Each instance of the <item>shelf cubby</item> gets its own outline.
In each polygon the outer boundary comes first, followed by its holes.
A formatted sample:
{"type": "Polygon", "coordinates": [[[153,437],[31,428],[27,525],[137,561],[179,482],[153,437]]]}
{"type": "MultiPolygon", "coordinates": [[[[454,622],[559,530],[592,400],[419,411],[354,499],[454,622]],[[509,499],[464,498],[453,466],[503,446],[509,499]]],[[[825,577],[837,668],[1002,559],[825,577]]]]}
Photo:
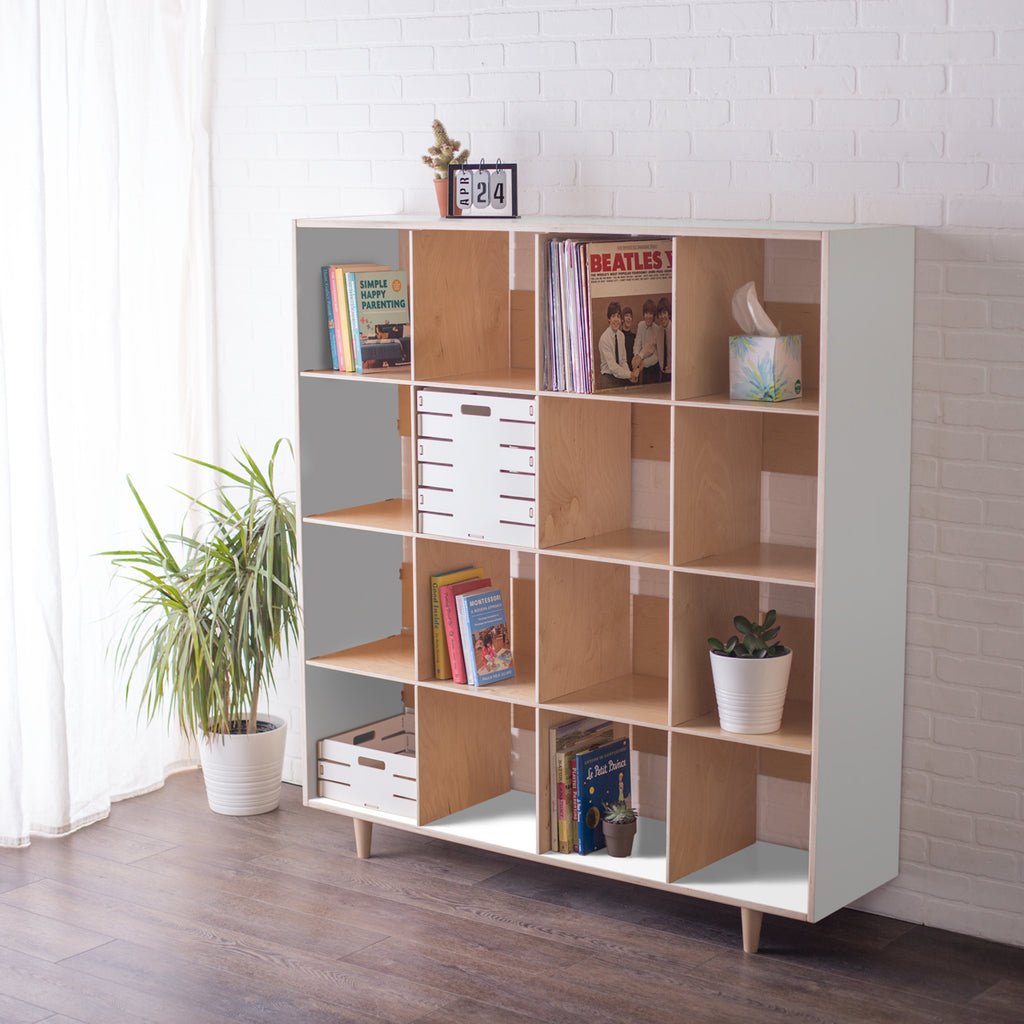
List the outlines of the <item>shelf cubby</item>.
{"type": "MultiPolygon", "coordinates": [[[[696,572],[775,581],[813,587],[816,580],[815,536],[800,538],[806,545],[772,543],[765,494],[765,473],[816,478],[818,421],[810,417],[779,418],[770,414],[738,415],[731,410],[710,406],[678,406],[674,411],[674,449],[672,564],[696,572]]],[[[812,491],[803,514],[813,530],[816,516],[812,491]]]]}
{"type": "MultiPolygon", "coordinates": [[[[669,799],[669,821],[668,864],[669,880],[682,887],[711,893],[736,902],[757,902],[751,895],[758,891],[765,900],[765,882],[778,887],[772,906],[805,915],[808,905],[808,859],[807,850],[758,840],[758,773],[773,773],[780,762],[762,758],[758,748],[743,742],[721,742],[707,736],[674,733],[671,739],[671,763],[674,782],[669,799]],[[721,807],[729,807],[729,815],[721,815],[721,807]]],[[[793,771],[792,760],[785,761],[786,770],[793,771]]],[[[809,777],[809,758],[799,759],[806,762],[809,777]]]]}
{"type": "Polygon", "coordinates": [[[682,731],[704,736],[809,754],[811,748],[814,657],[814,618],[790,613],[806,611],[802,590],[791,586],[766,588],[754,580],[680,573],[673,573],[672,591],[671,712],[673,725],[682,731]],[[779,613],[780,639],[794,651],[782,730],[767,735],[739,736],[725,732],[719,727],[707,638],[714,635],[724,641],[736,631],[732,622],[735,615],[759,616],[770,606],[763,603],[769,596],[779,613]]]}
{"type": "Polygon", "coordinates": [[[666,876],[666,855],[667,733],[663,730],[634,726],[612,719],[614,738],[628,737],[630,741],[631,765],[631,792],[627,797],[638,810],[638,827],[632,855],[622,859],[610,857],[604,849],[582,856],[577,853],[557,853],[557,836],[553,834],[551,821],[556,783],[551,757],[549,732],[554,727],[580,716],[559,710],[541,709],[539,713],[539,760],[542,783],[538,787],[538,803],[540,808],[539,849],[546,859],[574,869],[664,883],[666,876]]]}
{"type": "Polygon", "coordinates": [[[649,571],[666,596],[634,592],[630,567],[626,565],[541,554],[538,560],[537,599],[538,642],[537,651],[538,700],[542,704],[574,712],[643,725],[666,726],[668,707],[668,572],[649,571]]]}
{"type": "Polygon", "coordinates": [[[344,375],[329,382],[316,376],[300,378],[301,484],[303,491],[304,522],[364,530],[412,534],[413,526],[411,449],[412,439],[411,387],[394,384],[362,387],[357,375],[344,375]],[[347,417],[352,415],[354,427],[348,423],[347,417]]]}
{"type": "Polygon", "coordinates": [[[668,520],[668,493],[657,497],[658,509],[635,507],[634,460],[669,465],[671,409],[666,405],[651,405],[563,396],[541,396],[539,423],[538,490],[539,548],[555,553],[604,561],[661,566],[669,565],[669,535],[667,529],[650,529],[657,520],[668,520]]]}
{"type": "Polygon", "coordinates": [[[510,246],[508,231],[474,227],[417,231],[412,238],[410,288],[412,306],[413,372],[418,381],[473,388],[532,391],[536,388],[533,343],[532,292],[514,292],[509,288],[510,246]]]}
{"type": "Polygon", "coordinates": [[[304,592],[321,598],[305,606],[304,635],[307,663],[323,668],[403,681],[416,679],[413,634],[410,541],[394,534],[344,530],[330,531],[329,543],[314,545],[305,539],[312,530],[323,531],[324,527],[306,522],[303,526],[304,548],[317,547],[319,557],[304,564],[304,592]],[[354,581],[360,581],[360,602],[344,602],[343,594],[354,581]]]}
{"type": "MultiPolygon", "coordinates": [[[[340,231],[304,231],[297,234],[295,250],[296,265],[304,270],[296,278],[296,317],[299,372],[305,377],[318,377],[324,380],[342,380],[354,375],[333,370],[321,267],[338,264],[375,263],[399,269],[407,269],[408,229],[391,226],[372,233],[356,233],[340,231]]],[[[411,380],[410,368],[406,366],[390,370],[361,375],[365,379],[396,381],[411,380]]]]}
{"type": "Polygon", "coordinates": [[[512,845],[536,852],[536,794],[515,788],[533,780],[522,772],[513,773],[513,730],[522,718],[515,705],[493,701],[478,700],[462,686],[461,692],[423,687],[417,689],[416,719],[419,768],[419,821],[463,835],[487,839],[496,846],[512,845]],[[528,808],[529,828],[524,830],[520,824],[495,824],[505,819],[502,809],[511,806],[528,808]]]}
{"type": "MultiPolygon", "coordinates": [[[[399,682],[363,676],[309,662],[306,668],[305,706],[317,723],[317,740],[369,726],[401,715],[413,707],[415,695],[411,688],[399,682]]],[[[308,793],[318,795],[318,769],[317,746],[314,742],[312,754],[306,761],[306,784],[308,793]]],[[[319,803],[329,809],[339,810],[338,804],[362,808],[363,800],[359,794],[352,794],[353,799],[348,801],[334,798],[319,798],[319,803]]]]}
{"type": "Polygon", "coordinates": [[[512,555],[507,549],[424,536],[415,539],[416,614],[416,678],[425,685],[444,690],[470,691],[474,695],[490,700],[533,703],[535,699],[534,616],[533,579],[512,576],[512,555]],[[515,668],[515,677],[478,687],[435,679],[431,576],[471,566],[480,568],[493,585],[501,589],[509,620],[515,668]]]}
{"type": "MultiPolygon", "coordinates": [[[[680,402],[717,405],[738,410],[766,404],[729,401],[728,337],[742,333],[732,313],[732,297],[736,290],[751,280],[756,284],[758,299],[782,334],[801,334],[803,398],[771,405],[772,411],[787,414],[816,414],[818,406],[820,306],[814,303],[769,301],[766,295],[768,249],[775,246],[774,261],[780,260],[779,249],[789,243],[778,239],[723,237],[719,238],[692,237],[675,239],[673,326],[674,337],[672,370],[674,398],[680,402]]],[[[820,278],[820,244],[817,248],[817,270],[820,278]]],[[[772,282],[772,292],[785,290],[772,282]]]]}

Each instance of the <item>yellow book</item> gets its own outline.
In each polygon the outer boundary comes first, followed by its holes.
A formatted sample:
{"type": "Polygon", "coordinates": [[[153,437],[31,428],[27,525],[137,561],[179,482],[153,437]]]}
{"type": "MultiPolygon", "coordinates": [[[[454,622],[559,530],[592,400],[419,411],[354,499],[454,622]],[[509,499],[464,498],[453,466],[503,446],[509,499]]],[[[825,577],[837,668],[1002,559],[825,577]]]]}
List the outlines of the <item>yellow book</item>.
{"type": "Polygon", "coordinates": [[[454,678],[442,617],[439,588],[444,585],[462,582],[469,579],[484,578],[484,573],[480,568],[468,567],[430,576],[432,612],[435,678],[441,680],[454,678]]]}

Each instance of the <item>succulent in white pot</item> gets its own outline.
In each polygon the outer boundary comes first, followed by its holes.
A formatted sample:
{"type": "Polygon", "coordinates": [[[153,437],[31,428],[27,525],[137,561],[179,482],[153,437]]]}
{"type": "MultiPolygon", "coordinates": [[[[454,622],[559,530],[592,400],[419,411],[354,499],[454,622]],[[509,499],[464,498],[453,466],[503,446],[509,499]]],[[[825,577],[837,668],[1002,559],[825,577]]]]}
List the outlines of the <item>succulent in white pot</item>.
{"type": "Polygon", "coordinates": [[[773,608],[766,613],[762,622],[751,621],[740,614],[733,619],[737,633],[724,642],[714,637],[708,638],[712,671],[721,728],[727,732],[746,734],[765,734],[777,731],[781,725],[792,660],[792,650],[777,641],[779,630],[776,612],[773,608]]]}

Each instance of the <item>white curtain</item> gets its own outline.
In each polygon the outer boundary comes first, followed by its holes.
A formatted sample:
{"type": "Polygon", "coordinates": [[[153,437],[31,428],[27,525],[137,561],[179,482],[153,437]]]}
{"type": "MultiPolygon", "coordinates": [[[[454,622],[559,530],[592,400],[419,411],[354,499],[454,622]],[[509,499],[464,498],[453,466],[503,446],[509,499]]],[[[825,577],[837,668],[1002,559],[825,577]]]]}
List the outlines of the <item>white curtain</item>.
{"type": "Polygon", "coordinates": [[[192,754],[163,718],[148,727],[114,673],[109,649],[124,614],[124,596],[111,584],[109,563],[95,553],[134,544],[140,530],[125,478],[128,473],[171,529],[180,525],[181,504],[170,487],[202,486],[175,453],[216,456],[210,248],[206,0],[4,0],[0,5],[0,603],[0,845],[24,845],[32,834],[62,834],[106,815],[113,800],[152,788],[192,754]]]}

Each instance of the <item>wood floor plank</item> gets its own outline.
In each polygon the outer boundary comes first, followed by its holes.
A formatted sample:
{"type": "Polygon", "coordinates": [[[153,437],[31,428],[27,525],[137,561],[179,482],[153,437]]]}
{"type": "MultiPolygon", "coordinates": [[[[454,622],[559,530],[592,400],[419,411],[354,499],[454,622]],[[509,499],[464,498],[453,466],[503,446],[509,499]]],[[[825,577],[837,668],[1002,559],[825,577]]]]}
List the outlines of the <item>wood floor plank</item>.
{"type": "Polygon", "coordinates": [[[297,787],[284,786],[279,811],[248,819],[210,813],[198,772],[173,775],[160,791],[114,805],[109,819],[64,839],[36,840],[28,848],[0,849],[0,1022],[16,1024],[346,1024],[741,1024],[1023,1024],[1024,950],[844,909],[817,926],[765,915],[759,956],[741,953],[737,909],[554,868],[380,826],[375,831],[372,858],[359,861],[349,819],[304,808],[297,787]]]}
{"type": "MultiPolygon", "coordinates": [[[[641,887],[614,879],[595,879],[590,876],[568,872],[550,865],[530,863],[509,858],[509,869],[479,883],[484,887],[563,907],[580,908],[597,915],[640,923],[647,927],[699,938],[732,948],[741,917],[737,908],[679,894],[641,887]]],[[[762,932],[762,950],[799,952],[810,935],[813,946],[825,939],[830,951],[839,942],[853,950],[884,947],[916,926],[907,923],[856,911],[843,911],[810,928],[803,922],[766,915],[762,932]]]]}
{"type": "MultiPolygon", "coordinates": [[[[701,992],[707,1000],[709,1011],[723,992],[727,992],[731,1012],[739,1011],[739,1019],[769,1022],[799,1020],[808,1024],[832,1024],[836,1021],[860,1021],[875,1024],[947,1024],[950,1005],[944,1001],[900,991],[874,981],[861,979],[839,984],[836,978],[819,970],[809,970],[799,962],[783,962],[759,955],[754,957],[730,949],[685,978],[685,987],[689,993],[701,992]]],[[[646,998],[668,999],[674,996],[674,982],[667,987],[665,979],[648,975],[642,968],[637,971],[646,998]]]]}
{"type": "MultiPolygon", "coordinates": [[[[732,1014],[727,1010],[715,1016],[713,1003],[688,982],[680,983],[680,973],[670,974],[652,965],[622,967],[624,961],[585,956],[571,967],[524,979],[511,970],[494,974],[489,964],[448,964],[396,938],[356,954],[349,959],[410,982],[429,976],[440,978],[446,988],[462,997],[509,1009],[515,1013],[532,1015],[546,1024],[678,1024],[682,1021],[711,1024],[761,1024],[762,1018],[752,1017],[745,1005],[732,1014]],[[647,982],[656,977],[661,983],[651,994],[647,982]],[[670,998],[663,998],[673,987],[667,978],[677,979],[670,998]]],[[[765,1024],[774,1024],[775,1018],[764,1017],[765,1024]]]]}
{"type": "Polygon", "coordinates": [[[49,1024],[55,1020],[50,1010],[8,996],[0,995],[0,1020],[7,1024],[36,1024],[45,1020],[49,1024]]]}
{"type": "MultiPolygon", "coordinates": [[[[541,966],[571,962],[577,954],[560,942],[533,937],[526,940],[515,932],[474,921],[460,921],[458,928],[452,928],[450,915],[427,908],[412,907],[405,901],[393,901],[363,890],[356,878],[347,889],[338,884],[347,871],[366,872],[356,859],[346,863],[336,862],[330,865],[329,881],[270,869],[262,862],[261,871],[224,868],[217,874],[222,891],[253,893],[258,883],[258,898],[266,903],[329,919],[335,928],[374,931],[380,940],[394,933],[445,950],[453,959],[514,956],[523,963],[541,966]]],[[[177,854],[157,858],[147,866],[160,875],[190,870],[188,855],[179,863],[177,854]]],[[[282,854],[284,864],[302,863],[303,857],[295,850],[282,854]]],[[[434,880],[424,883],[436,887],[441,882],[434,880]]],[[[303,848],[302,855],[307,856],[312,852],[303,848]]],[[[312,851],[313,858],[319,859],[318,851],[312,851]]]]}
{"type": "MultiPolygon", "coordinates": [[[[79,1024],[183,1024],[179,1008],[157,1003],[135,986],[123,986],[85,976],[64,964],[54,964],[13,950],[3,950],[0,960],[0,992],[6,997],[43,1008],[51,1015],[64,1015],[79,1024]]],[[[188,1017],[189,1024],[224,1024],[223,1019],[210,1018],[198,1006],[188,1017]]]]}
{"type": "Polygon", "coordinates": [[[358,887],[362,891],[418,909],[432,909],[447,916],[451,927],[458,928],[463,921],[475,921],[540,939],[556,939],[585,955],[617,950],[624,956],[642,956],[664,965],[699,964],[714,955],[715,949],[704,943],[677,936],[668,936],[625,922],[612,922],[583,913],[575,913],[499,892],[490,892],[478,886],[443,886],[429,877],[420,877],[412,866],[396,870],[395,861],[381,863],[372,858],[358,862],[352,875],[333,874],[318,859],[304,859],[300,850],[288,859],[262,858],[261,866],[294,873],[300,872],[324,885],[340,888],[358,887]]]}
{"type": "Polygon", "coordinates": [[[172,848],[174,844],[117,827],[110,823],[103,829],[84,828],[58,841],[74,852],[86,852],[93,856],[110,859],[123,863],[136,862],[159,852],[172,848]]]}
{"type": "Polygon", "coordinates": [[[988,988],[972,1000],[969,1008],[973,1011],[978,1012],[1017,1013],[1024,1021],[1024,975],[1014,978],[1005,978],[988,988]]]}
{"type": "Polygon", "coordinates": [[[24,889],[7,891],[0,899],[0,946],[55,963],[75,954],[111,941],[112,936],[104,934],[89,927],[69,924],[66,920],[57,920],[20,908],[13,903],[24,889]]]}
{"type": "MultiPolygon", "coordinates": [[[[240,933],[250,938],[326,955],[339,957],[380,939],[381,932],[364,932],[354,927],[340,929],[334,921],[309,916],[291,908],[275,907],[261,901],[254,890],[244,895],[225,891],[200,879],[183,879],[177,884],[159,883],[157,877],[137,866],[102,862],[88,874],[75,879],[74,886],[82,895],[81,902],[87,904],[95,897],[118,900],[132,912],[142,915],[162,914],[179,924],[200,919],[206,929],[226,933],[240,933]]],[[[47,890],[28,888],[0,895],[0,905],[32,905],[26,902],[36,893],[46,894],[47,890]]],[[[58,905],[49,912],[62,916],[66,913],[58,905]]],[[[43,913],[42,907],[36,906],[35,913],[43,913]]]]}
{"type": "Polygon", "coordinates": [[[419,1019],[415,1024],[547,1024],[542,1018],[531,1015],[526,1015],[513,1011],[506,1007],[465,999],[458,999],[443,1008],[419,1019]]]}
{"type": "Polygon", "coordinates": [[[76,970],[123,986],[130,984],[145,991],[161,1002],[178,1002],[184,1011],[197,1005],[233,1024],[279,1024],[284,1021],[307,1021],[311,1024],[373,1024],[378,1021],[390,1024],[410,1024],[420,1016],[447,1004],[451,998],[439,989],[422,986],[408,986],[402,991],[382,984],[378,976],[326,958],[294,957],[278,962],[268,959],[235,959],[231,971],[212,960],[199,964],[168,953],[117,941],[69,960],[76,970]]]}

